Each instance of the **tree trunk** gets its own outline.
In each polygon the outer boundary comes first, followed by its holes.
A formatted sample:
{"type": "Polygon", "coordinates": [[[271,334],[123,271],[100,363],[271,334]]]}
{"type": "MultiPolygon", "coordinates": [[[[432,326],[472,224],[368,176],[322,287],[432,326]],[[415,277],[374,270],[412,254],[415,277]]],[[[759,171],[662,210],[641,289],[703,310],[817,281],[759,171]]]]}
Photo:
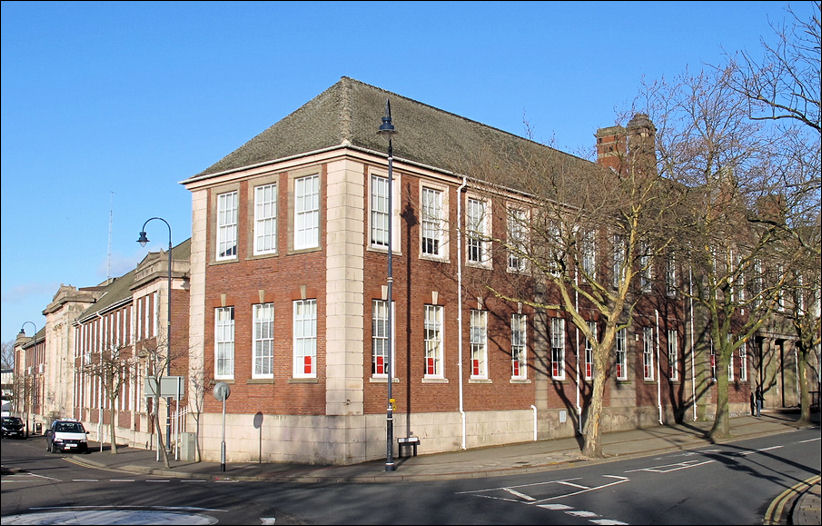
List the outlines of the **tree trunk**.
{"type": "Polygon", "coordinates": [[[799,348],[797,353],[798,367],[798,379],[800,390],[800,398],[801,410],[799,423],[804,424],[810,423],[811,417],[811,401],[807,377],[808,362],[807,357],[807,351],[803,348],[799,348]]]}
{"type": "Polygon", "coordinates": [[[157,399],[155,397],[155,406],[153,412],[153,417],[155,425],[155,432],[157,433],[157,437],[158,449],[163,459],[164,466],[167,468],[170,468],[168,453],[163,442],[162,431],[159,419],[159,404],[157,399]]]}
{"type": "Polygon", "coordinates": [[[111,401],[112,409],[110,427],[111,449],[111,454],[117,454],[116,437],[116,430],[115,432],[117,416],[116,403],[116,399],[111,401]]]}
{"type": "Polygon", "coordinates": [[[717,355],[716,374],[717,378],[716,387],[717,398],[715,419],[710,434],[710,439],[723,438],[727,438],[730,434],[729,410],[728,401],[728,359],[724,357],[724,352],[717,355]]]}
{"type": "Polygon", "coordinates": [[[195,418],[195,433],[196,455],[196,462],[202,462],[201,451],[199,439],[200,425],[200,414],[201,413],[197,412],[197,416],[195,418]]]}
{"type": "Polygon", "coordinates": [[[584,441],[583,454],[590,458],[603,458],[601,442],[601,420],[603,404],[602,402],[603,396],[605,377],[605,371],[599,366],[595,372],[593,384],[593,389],[583,428],[584,441]]]}

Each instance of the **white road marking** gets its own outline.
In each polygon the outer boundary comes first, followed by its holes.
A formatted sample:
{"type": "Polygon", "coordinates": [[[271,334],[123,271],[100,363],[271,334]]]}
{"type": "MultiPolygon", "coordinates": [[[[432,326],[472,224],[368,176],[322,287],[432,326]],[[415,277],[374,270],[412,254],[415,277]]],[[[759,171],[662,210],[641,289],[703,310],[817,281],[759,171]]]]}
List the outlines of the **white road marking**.
{"type": "Polygon", "coordinates": [[[669,473],[672,472],[695,467],[715,462],[715,460],[709,460],[701,462],[691,461],[644,468],[640,468],[626,471],[626,473],[637,472],[669,473]]]}
{"type": "Polygon", "coordinates": [[[573,509],[571,507],[563,504],[540,504],[542,505],[537,505],[538,507],[553,511],[561,511],[573,509]]]}
{"type": "Polygon", "coordinates": [[[45,479],[52,480],[60,482],[62,480],[60,479],[59,479],[42,475],[40,475],[33,473],[26,473],[29,475],[35,477],[43,478],[45,479]]]}
{"type": "Polygon", "coordinates": [[[810,439],[797,442],[800,443],[804,443],[818,441],[820,440],[820,437],[810,439]]]}
{"type": "Polygon", "coordinates": [[[99,482],[99,480],[97,479],[72,479],[73,482],[99,482]]]}
{"type": "Polygon", "coordinates": [[[603,526],[626,526],[629,524],[624,522],[608,519],[598,519],[590,521],[594,523],[603,526]]]}
{"type": "Polygon", "coordinates": [[[581,511],[566,511],[565,513],[569,515],[585,518],[586,518],[598,517],[598,514],[592,512],[580,510],[581,511]]]}
{"type": "Polygon", "coordinates": [[[219,523],[217,518],[201,514],[154,510],[150,509],[129,510],[109,509],[95,510],[59,510],[4,516],[3,525],[70,524],[99,525],[126,524],[135,525],[209,525],[219,523]]]}
{"type": "Polygon", "coordinates": [[[616,479],[612,482],[596,486],[590,487],[570,482],[570,480],[579,480],[579,478],[547,481],[507,487],[488,488],[484,489],[459,492],[456,494],[473,494],[479,497],[512,502],[522,502],[522,500],[514,500],[507,498],[491,495],[493,492],[505,492],[521,499],[527,500],[529,504],[543,502],[547,502],[592,491],[594,491],[630,481],[627,477],[611,475],[603,475],[604,478],[616,479]],[[554,484],[578,489],[580,491],[573,491],[545,498],[540,498],[532,497],[524,492],[528,488],[532,488],[549,485],[554,484]]]}
{"type": "Polygon", "coordinates": [[[594,487],[584,489],[579,491],[543,499],[536,502],[546,502],[558,499],[581,494],[601,489],[623,483],[631,480],[625,477],[609,475],[601,475],[605,477],[616,479],[618,479],[613,482],[594,487]]]}
{"type": "Polygon", "coordinates": [[[759,449],[756,451],[761,452],[768,451],[782,448],[783,447],[785,446],[781,445],[777,445],[771,447],[759,449]]]}
{"type": "Polygon", "coordinates": [[[110,482],[135,482],[135,479],[110,479],[110,482]]]}
{"type": "Polygon", "coordinates": [[[206,508],[191,506],[149,506],[127,505],[88,505],[84,506],[53,506],[31,507],[30,510],[65,510],[78,509],[82,510],[89,509],[149,509],[169,511],[213,512],[225,512],[226,510],[222,509],[206,508]]]}
{"type": "Polygon", "coordinates": [[[260,517],[261,525],[271,525],[275,524],[275,518],[266,518],[260,517]]]}
{"type": "Polygon", "coordinates": [[[42,478],[59,482],[61,482],[61,479],[39,475],[31,473],[13,473],[5,476],[2,480],[4,482],[23,482],[32,477],[42,478]]]}
{"type": "Polygon", "coordinates": [[[145,482],[160,483],[167,483],[171,481],[168,479],[146,479],[145,482]]]}
{"type": "Polygon", "coordinates": [[[513,495],[525,500],[529,501],[533,501],[536,500],[532,497],[523,493],[514,490],[510,488],[505,488],[504,490],[513,495]]]}
{"type": "Polygon", "coordinates": [[[558,484],[560,484],[578,488],[579,489],[590,489],[590,488],[586,486],[580,485],[565,481],[557,481],[558,484]]]}
{"type": "Polygon", "coordinates": [[[544,485],[557,483],[560,482],[567,483],[572,480],[579,480],[579,478],[573,478],[571,479],[565,479],[561,481],[548,481],[532,483],[528,484],[518,485],[507,487],[499,487],[489,488],[477,490],[472,490],[457,492],[457,494],[480,493],[484,492],[506,490],[513,488],[525,488],[544,485]]]}

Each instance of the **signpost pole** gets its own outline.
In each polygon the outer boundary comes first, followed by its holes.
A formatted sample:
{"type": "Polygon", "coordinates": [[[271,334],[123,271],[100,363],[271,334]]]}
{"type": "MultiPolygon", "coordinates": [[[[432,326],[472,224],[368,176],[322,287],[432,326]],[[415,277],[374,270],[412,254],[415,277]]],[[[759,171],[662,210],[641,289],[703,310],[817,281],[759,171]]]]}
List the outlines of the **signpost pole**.
{"type": "Polygon", "coordinates": [[[224,382],[219,382],[214,386],[213,395],[218,401],[222,401],[222,429],[221,452],[221,471],[225,472],[226,455],[225,434],[225,423],[226,401],[230,394],[230,388],[228,384],[224,382]]]}
{"type": "Polygon", "coordinates": [[[222,405],[222,430],[221,453],[221,471],[225,472],[226,455],[225,440],[225,411],[226,405],[225,398],[223,398],[222,405]]]}
{"type": "Polygon", "coordinates": [[[175,404],[176,410],[175,427],[176,431],[175,452],[175,460],[179,460],[180,440],[180,411],[181,389],[182,376],[178,376],[176,384],[177,389],[176,393],[175,404]]]}

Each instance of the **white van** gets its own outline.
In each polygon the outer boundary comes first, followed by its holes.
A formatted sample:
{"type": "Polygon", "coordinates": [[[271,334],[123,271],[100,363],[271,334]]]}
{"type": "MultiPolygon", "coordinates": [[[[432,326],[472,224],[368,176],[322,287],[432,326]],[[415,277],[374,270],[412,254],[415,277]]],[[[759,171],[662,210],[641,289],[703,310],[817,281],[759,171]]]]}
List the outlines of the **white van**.
{"type": "Polygon", "coordinates": [[[82,423],[76,420],[70,419],[54,420],[46,433],[47,451],[53,453],[60,451],[69,451],[88,452],[87,436],[89,432],[85,430],[82,423]]]}

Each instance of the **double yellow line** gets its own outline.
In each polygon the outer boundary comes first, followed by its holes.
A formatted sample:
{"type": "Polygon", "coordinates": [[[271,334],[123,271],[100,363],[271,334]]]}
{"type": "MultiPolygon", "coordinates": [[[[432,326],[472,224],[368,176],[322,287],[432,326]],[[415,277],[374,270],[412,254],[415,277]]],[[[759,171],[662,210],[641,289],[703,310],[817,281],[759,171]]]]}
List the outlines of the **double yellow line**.
{"type": "Polygon", "coordinates": [[[764,525],[773,525],[790,524],[790,521],[783,521],[782,518],[785,506],[796,496],[820,481],[820,474],[800,482],[789,488],[784,491],[772,501],[767,510],[763,522],[764,525]]]}

